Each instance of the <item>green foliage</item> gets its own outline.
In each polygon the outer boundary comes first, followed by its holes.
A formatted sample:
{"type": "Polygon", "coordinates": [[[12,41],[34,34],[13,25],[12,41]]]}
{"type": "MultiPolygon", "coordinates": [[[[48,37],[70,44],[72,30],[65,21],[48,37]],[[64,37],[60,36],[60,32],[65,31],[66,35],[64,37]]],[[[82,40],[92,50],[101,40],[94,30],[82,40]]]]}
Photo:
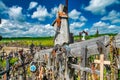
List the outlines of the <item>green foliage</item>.
{"type": "MultiPolygon", "coordinates": [[[[7,67],[6,66],[6,60],[4,59],[5,60],[0,60],[0,66],[3,68],[7,67]]],[[[14,63],[18,61],[18,58],[11,58],[10,61],[10,65],[14,65],[14,63]]]]}
{"type": "Polygon", "coordinates": [[[54,45],[53,41],[53,37],[45,37],[31,38],[27,37],[29,38],[25,37],[27,38],[22,37],[24,38],[4,38],[0,43],[0,44],[4,44],[8,45],[6,44],[17,43],[19,45],[26,46],[30,46],[32,42],[33,43],[34,43],[35,46],[45,46],[52,47],[54,45]]]}
{"type": "MultiPolygon", "coordinates": [[[[3,38],[1,42],[0,40],[0,44],[6,44],[6,45],[11,43],[15,43],[19,44],[23,46],[30,46],[32,42],[33,42],[35,46],[40,46],[40,45],[44,46],[53,47],[54,45],[54,40],[53,42],[54,38],[53,40],[54,37],[32,37],[34,38],[30,37],[15,37],[11,38],[3,38]]],[[[94,35],[90,35],[86,36],[87,41],[89,39],[95,38],[98,36],[94,35]]],[[[79,41],[80,40],[80,36],[76,35],[75,37],[74,35],[74,41],[79,41]]],[[[110,36],[114,36],[117,34],[99,34],[99,36],[109,35],[110,36]]]]}
{"type": "MultiPolygon", "coordinates": [[[[114,36],[118,34],[114,34],[110,33],[111,34],[103,34],[95,35],[97,34],[93,35],[90,35],[86,36],[87,41],[89,39],[95,38],[99,36],[109,35],[110,36],[114,36]]],[[[75,36],[74,37],[75,42],[77,39],[77,41],[80,40],[80,36],[77,35],[75,36]]],[[[81,36],[81,38],[82,38],[82,37],[81,36]]]]}
{"type": "Polygon", "coordinates": [[[0,65],[2,68],[6,67],[6,60],[0,60],[0,65]]]}
{"type": "Polygon", "coordinates": [[[11,58],[10,60],[10,64],[13,65],[15,64],[16,61],[17,63],[18,59],[19,58],[11,58]]]}

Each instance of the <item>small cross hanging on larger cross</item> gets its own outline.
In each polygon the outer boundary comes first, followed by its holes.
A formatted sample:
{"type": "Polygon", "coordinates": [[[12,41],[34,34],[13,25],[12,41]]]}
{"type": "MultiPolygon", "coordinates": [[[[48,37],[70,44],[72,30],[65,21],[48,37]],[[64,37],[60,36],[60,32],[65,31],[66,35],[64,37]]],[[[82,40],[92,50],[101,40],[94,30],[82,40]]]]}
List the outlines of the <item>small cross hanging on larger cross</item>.
{"type": "Polygon", "coordinates": [[[100,64],[100,80],[103,80],[103,74],[104,68],[104,64],[110,65],[110,61],[104,61],[104,54],[100,54],[100,60],[94,60],[94,63],[96,63],[100,64]]]}

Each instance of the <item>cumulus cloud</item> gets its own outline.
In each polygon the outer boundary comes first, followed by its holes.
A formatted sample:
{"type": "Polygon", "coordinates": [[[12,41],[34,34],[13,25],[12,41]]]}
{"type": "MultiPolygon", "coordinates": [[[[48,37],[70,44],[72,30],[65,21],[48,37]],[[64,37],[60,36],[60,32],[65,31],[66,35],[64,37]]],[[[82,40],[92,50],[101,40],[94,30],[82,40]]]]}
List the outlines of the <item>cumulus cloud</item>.
{"type": "Polygon", "coordinates": [[[83,16],[80,16],[80,21],[85,22],[88,20],[83,16]]]}
{"type": "Polygon", "coordinates": [[[23,21],[24,19],[24,17],[22,13],[22,7],[16,6],[11,6],[13,7],[9,8],[8,14],[9,14],[10,19],[17,20],[15,21],[19,20],[17,21],[23,21]]]}
{"type": "Polygon", "coordinates": [[[82,12],[80,12],[75,9],[73,9],[69,14],[69,16],[70,18],[75,20],[78,19],[79,19],[79,17],[81,13],[82,12]]]}
{"type": "Polygon", "coordinates": [[[97,29],[99,30],[100,34],[109,33],[119,33],[120,32],[119,29],[120,31],[120,26],[114,25],[109,24],[111,23],[107,23],[100,21],[95,23],[94,23],[90,30],[89,31],[90,34],[95,34],[97,29]]]}
{"type": "Polygon", "coordinates": [[[71,23],[70,24],[70,28],[71,32],[75,34],[76,35],[80,34],[78,33],[83,29],[83,25],[84,27],[87,21],[87,19],[83,16],[81,12],[80,12],[75,9],[73,9],[69,14],[70,20],[73,22],[71,23]],[[74,21],[75,22],[72,21],[73,19],[74,21]]]}
{"type": "Polygon", "coordinates": [[[37,8],[37,11],[33,12],[32,17],[33,18],[35,18],[41,21],[43,21],[47,18],[45,17],[51,17],[51,16],[48,12],[46,7],[44,6],[39,5],[37,8]]]}
{"type": "Polygon", "coordinates": [[[57,13],[58,11],[58,7],[55,7],[51,9],[51,14],[53,14],[53,15],[57,13]]]}
{"type": "Polygon", "coordinates": [[[30,2],[28,10],[35,8],[38,4],[37,2],[30,2]]]}
{"type": "Polygon", "coordinates": [[[108,15],[101,18],[101,20],[106,21],[107,20],[114,24],[115,23],[120,23],[120,13],[114,10],[110,11],[108,15]]]}
{"type": "Polygon", "coordinates": [[[19,22],[3,19],[2,18],[2,22],[0,26],[0,32],[1,30],[0,34],[4,37],[33,37],[34,36],[35,37],[52,36],[54,35],[54,31],[53,27],[49,24],[43,25],[45,24],[41,24],[37,23],[39,24],[24,22],[19,22]]]}
{"type": "Polygon", "coordinates": [[[117,0],[92,0],[89,2],[89,6],[85,7],[85,10],[90,11],[95,14],[101,14],[102,15],[106,13],[106,7],[111,5],[114,4],[118,4],[120,2],[117,0]]]}
{"type": "Polygon", "coordinates": [[[75,34],[75,35],[79,35],[77,34],[81,31],[82,27],[86,24],[83,22],[74,22],[70,24],[70,28],[71,32],[75,34]]]}
{"type": "Polygon", "coordinates": [[[82,14],[81,12],[80,12],[75,9],[73,9],[69,14],[70,19],[75,20],[79,20],[81,22],[86,22],[87,20],[82,14]]]}
{"type": "Polygon", "coordinates": [[[70,27],[75,28],[79,28],[85,25],[85,23],[78,22],[74,22],[70,24],[70,27]]]}

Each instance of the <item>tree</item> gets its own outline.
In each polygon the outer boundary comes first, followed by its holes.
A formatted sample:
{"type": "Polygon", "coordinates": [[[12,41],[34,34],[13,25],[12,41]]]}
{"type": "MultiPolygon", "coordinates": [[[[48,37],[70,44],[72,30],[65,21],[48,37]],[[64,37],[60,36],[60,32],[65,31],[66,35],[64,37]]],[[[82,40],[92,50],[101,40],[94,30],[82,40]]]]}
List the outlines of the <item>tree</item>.
{"type": "Polygon", "coordinates": [[[0,34],[0,42],[2,40],[2,36],[0,34]]]}

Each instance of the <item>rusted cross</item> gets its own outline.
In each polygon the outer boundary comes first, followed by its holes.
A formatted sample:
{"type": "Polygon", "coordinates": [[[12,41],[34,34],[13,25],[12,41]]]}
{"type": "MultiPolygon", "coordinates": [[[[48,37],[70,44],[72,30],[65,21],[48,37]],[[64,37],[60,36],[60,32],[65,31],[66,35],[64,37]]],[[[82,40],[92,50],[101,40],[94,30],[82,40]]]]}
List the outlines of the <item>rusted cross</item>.
{"type": "Polygon", "coordinates": [[[103,78],[104,65],[105,64],[110,65],[110,61],[104,61],[104,54],[100,54],[100,60],[94,60],[94,63],[96,63],[100,64],[100,80],[103,80],[104,76],[103,78]]]}

